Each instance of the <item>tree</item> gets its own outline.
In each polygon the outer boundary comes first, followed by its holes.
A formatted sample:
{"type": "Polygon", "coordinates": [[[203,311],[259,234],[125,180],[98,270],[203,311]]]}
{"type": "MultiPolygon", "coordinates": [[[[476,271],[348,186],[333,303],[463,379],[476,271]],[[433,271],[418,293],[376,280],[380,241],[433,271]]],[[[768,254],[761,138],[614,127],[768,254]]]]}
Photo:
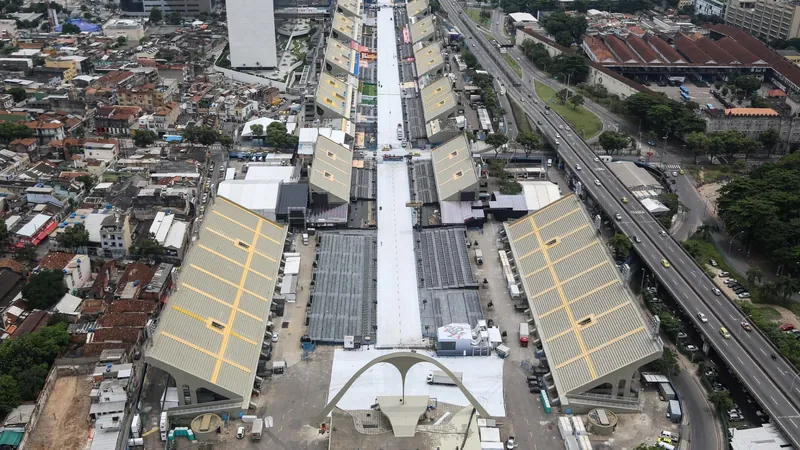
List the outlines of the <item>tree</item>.
{"type": "Polygon", "coordinates": [[[501,148],[508,142],[508,138],[504,134],[498,133],[492,133],[487,136],[485,140],[486,144],[492,147],[496,155],[499,154],[501,148]]]}
{"type": "Polygon", "coordinates": [[[761,86],[761,80],[753,76],[745,75],[735,78],[732,82],[732,84],[738,91],[742,96],[748,96],[752,93],[758,90],[761,86]]]}
{"type": "Polygon", "coordinates": [[[25,260],[32,261],[36,258],[37,254],[36,251],[36,247],[30,244],[26,244],[21,248],[16,248],[14,251],[14,255],[15,259],[25,260]]]}
{"type": "Polygon", "coordinates": [[[278,149],[288,149],[293,150],[296,148],[298,140],[296,136],[289,134],[284,124],[280,122],[273,122],[268,125],[265,134],[264,142],[269,146],[278,149]]]}
{"type": "Polygon", "coordinates": [[[43,270],[31,276],[29,282],[22,290],[22,295],[31,309],[48,309],[57,303],[67,292],[67,288],[63,280],[64,275],[60,271],[50,270],[43,270]]]}
{"type": "Polygon", "coordinates": [[[226,150],[230,150],[233,147],[234,141],[232,137],[228,135],[224,134],[220,134],[218,138],[219,140],[220,145],[222,145],[226,150]]]}
{"type": "Polygon", "coordinates": [[[646,444],[643,443],[634,448],[633,450],[663,450],[663,448],[656,445],[652,445],[646,444]]]}
{"type": "Polygon", "coordinates": [[[66,229],[56,237],[57,243],[63,248],[75,251],[79,248],[86,246],[89,242],[89,233],[83,224],[77,223],[79,224],[74,224],[66,229]]]}
{"type": "Polygon", "coordinates": [[[697,164],[697,159],[699,155],[705,154],[708,150],[710,143],[708,136],[706,134],[697,132],[691,132],[686,138],[686,142],[689,149],[692,153],[694,157],[694,163],[697,164]]]}
{"type": "Polygon", "coordinates": [[[556,42],[566,47],[570,46],[574,43],[580,43],[587,29],[588,25],[585,15],[569,15],[563,12],[556,12],[542,18],[542,25],[548,33],[556,37],[556,42]]]}
{"type": "Polygon", "coordinates": [[[7,226],[4,220],[0,219],[0,244],[4,243],[8,237],[9,233],[7,227],[7,226]]]}
{"type": "Polygon", "coordinates": [[[61,33],[64,34],[72,35],[76,34],[80,34],[81,32],[80,28],[78,26],[68,22],[68,23],[63,24],[62,27],[61,33]]]}
{"type": "Polygon", "coordinates": [[[625,234],[618,233],[609,239],[608,244],[610,247],[614,249],[615,255],[618,261],[625,260],[630,254],[633,244],[631,240],[625,234]]]}
{"type": "Polygon", "coordinates": [[[7,122],[5,123],[0,123],[0,141],[6,144],[16,139],[32,137],[33,135],[33,130],[23,124],[20,124],[7,122]]]}
{"type": "Polygon", "coordinates": [[[474,54],[465,49],[462,52],[462,58],[465,65],[469,68],[474,68],[478,65],[478,61],[474,54]]]}
{"type": "Polygon", "coordinates": [[[118,46],[123,46],[127,45],[127,38],[124,36],[118,36],[116,40],[118,46]]]}
{"type": "Polygon", "coordinates": [[[583,105],[584,101],[585,103],[585,98],[581,95],[579,94],[575,94],[570,97],[569,101],[572,105],[574,110],[575,109],[579,106],[583,105]]]}
{"type": "Polygon", "coordinates": [[[76,177],[75,180],[83,184],[84,190],[85,192],[89,192],[95,184],[94,176],[93,178],[90,174],[87,174],[76,177]]]}
{"type": "Polygon", "coordinates": [[[0,378],[0,414],[6,415],[19,405],[22,401],[19,391],[19,387],[15,379],[10,375],[2,375],[0,378]]]}
{"type": "Polygon", "coordinates": [[[732,400],[728,391],[714,391],[708,394],[708,399],[715,407],[718,411],[722,412],[727,411],[733,408],[734,404],[733,400],[732,400]]]}
{"type": "Polygon", "coordinates": [[[28,93],[22,88],[18,87],[14,87],[6,90],[5,92],[12,95],[14,103],[18,103],[24,100],[28,97],[28,93]]]}
{"type": "Polygon", "coordinates": [[[780,135],[778,131],[771,128],[761,133],[758,137],[758,139],[764,149],[766,149],[768,154],[772,154],[780,140],[780,135]]]}
{"type": "Polygon", "coordinates": [[[556,93],[556,97],[561,104],[565,104],[570,94],[569,90],[565,88],[566,89],[562,89],[556,93]]]}
{"type": "Polygon", "coordinates": [[[761,269],[757,266],[751,266],[746,273],[746,277],[749,284],[753,285],[757,282],[761,282],[763,278],[763,273],[761,269]]]}
{"type": "Polygon", "coordinates": [[[671,348],[665,346],[661,358],[651,363],[656,371],[672,375],[676,374],[680,372],[680,368],[676,352],[671,348]]]}
{"type": "Polygon", "coordinates": [[[74,138],[81,139],[85,137],[85,129],[82,127],[78,127],[72,131],[72,135],[74,138]]]}
{"type": "Polygon", "coordinates": [[[250,126],[250,130],[254,138],[261,139],[263,144],[264,133],[264,129],[263,125],[259,124],[255,124],[250,126]]]}
{"type": "Polygon", "coordinates": [[[720,91],[723,97],[727,97],[728,96],[730,92],[728,87],[726,86],[722,88],[721,91],[720,91]]]}
{"type": "Polygon", "coordinates": [[[540,139],[538,135],[532,132],[523,131],[518,133],[516,137],[516,141],[524,150],[526,158],[536,149],[541,145],[540,139]]]}
{"type": "Polygon", "coordinates": [[[83,16],[83,18],[87,20],[91,20],[93,17],[92,13],[88,12],[84,12],[82,16],[83,16]]]}
{"type": "Polygon", "coordinates": [[[138,147],[146,147],[155,143],[159,136],[154,131],[145,129],[137,131],[134,136],[134,144],[138,147]]]}
{"type": "Polygon", "coordinates": [[[628,146],[630,141],[629,137],[623,133],[615,131],[604,131],[599,137],[598,141],[603,149],[610,155],[615,153],[617,153],[628,146]]]}
{"type": "Polygon", "coordinates": [[[163,16],[161,10],[157,7],[153,7],[150,12],[149,18],[149,22],[154,23],[158,23],[162,21],[163,20],[163,16]]]}
{"type": "Polygon", "coordinates": [[[164,248],[156,239],[155,234],[151,233],[147,237],[143,238],[138,244],[138,246],[131,246],[128,252],[132,255],[146,258],[161,255],[164,253],[164,248]]]}
{"type": "Polygon", "coordinates": [[[176,11],[171,11],[167,13],[165,21],[170,25],[180,25],[182,21],[182,19],[180,13],[176,11]]]}

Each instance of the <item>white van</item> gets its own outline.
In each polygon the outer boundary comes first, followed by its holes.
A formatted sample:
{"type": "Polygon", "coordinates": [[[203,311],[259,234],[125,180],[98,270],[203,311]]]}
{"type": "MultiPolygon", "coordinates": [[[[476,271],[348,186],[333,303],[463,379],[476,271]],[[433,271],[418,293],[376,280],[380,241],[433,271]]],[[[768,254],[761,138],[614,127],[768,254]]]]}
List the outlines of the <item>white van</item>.
{"type": "Polygon", "coordinates": [[[547,162],[547,167],[552,167],[552,159],[548,159],[547,162]]]}
{"type": "Polygon", "coordinates": [[[308,245],[309,241],[309,237],[307,233],[303,233],[302,236],[303,245],[306,246],[308,245]]]}

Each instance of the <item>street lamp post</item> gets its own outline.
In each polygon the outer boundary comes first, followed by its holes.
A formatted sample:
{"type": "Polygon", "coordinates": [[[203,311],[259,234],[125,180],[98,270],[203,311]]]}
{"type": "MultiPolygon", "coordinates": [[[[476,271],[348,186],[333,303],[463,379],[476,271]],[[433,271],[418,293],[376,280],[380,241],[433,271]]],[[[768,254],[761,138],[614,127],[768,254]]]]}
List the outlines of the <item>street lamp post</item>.
{"type": "Polygon", "coordinates": [[[744,231],[740,231],[740,232],[731,237],[730,241],[729,242],[729,248],[728,253],[732,253],[731,252],[732,243],[735,238],[736,237],[741,234],[745,232],[744,231]]]}

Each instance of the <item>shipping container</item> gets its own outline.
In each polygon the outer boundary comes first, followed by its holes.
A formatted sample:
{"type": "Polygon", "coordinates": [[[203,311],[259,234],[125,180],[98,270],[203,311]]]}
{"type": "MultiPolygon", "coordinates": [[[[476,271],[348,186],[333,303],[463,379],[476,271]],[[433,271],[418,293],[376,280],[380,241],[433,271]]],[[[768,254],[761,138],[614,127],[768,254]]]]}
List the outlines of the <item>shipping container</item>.
{"type": "Polygon", "coordinates": [[[678,399],[676,393],[671,384],[672,383],[658,383],[658,389],[659,395],[663,401],[669,401],[678,399]]]}
{"type": "Polygon", "coordinates": [[[582,436],[578,436],[578,442],[580,450],[593,450],[593,447],[591,442],[588,436],[586,435],[580,435],[582,436]]]}
{"type": "Polygon", "coordinates": [[[571,416],[571,420],[574,431],[574,435],[579,436],[586,434],[586,430],[584,424],[582,420],[579,416],[571,416]]]}
{"type": "Polygon", "coordinates": [[[507,346],[500,344],[495,349],[495,350],[497,354],[500,358],[505,358],[510,354],[510,350],[507,346]]]}
{"type": "Polygon", "coordinates": [[[670,400],[668,408],[667,416],[672,422],[676,423],[680,423],[682,419],[682,412],[681,407],[679,401],[675,400],[670,400]]]}
{"type": "Polygon", "coordinates": [[[565,450],[580,450],[580,448],[576,437],[574,436],[567,436],[567,437],[564,441],[564,446],[565,450]]]}
{"type": "Polygon", "coordinates": [[[558,419],[558,428],[562,439],[566,439],[569,435],[570,436],[574,434],[574,429],[570,417],[566,416],[560,416],[558,419]]]}

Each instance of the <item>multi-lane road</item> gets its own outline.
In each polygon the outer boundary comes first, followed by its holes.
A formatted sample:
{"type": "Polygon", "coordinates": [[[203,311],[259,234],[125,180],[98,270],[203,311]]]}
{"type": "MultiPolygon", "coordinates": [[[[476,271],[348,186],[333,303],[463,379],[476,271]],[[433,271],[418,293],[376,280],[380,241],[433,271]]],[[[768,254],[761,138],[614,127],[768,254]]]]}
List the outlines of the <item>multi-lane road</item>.
{"type": "Polygon", "coordinates": [[[567,123],[552,111],[546,111],[542,101],[537,101],[535,91],[530,83],[519,85],[520,81],[504,64],[495,49],[451,0],[441,0],[441,6],[468,37],[467,43],[484,68],[505,83],[509,96],[523,107],[527,114],[541,124],[540,129],[575,175],[584,190],[588,192],[610,217],[620,216],[617,223],[619,229],[630,237],[642,241],[634,244],[638,254],[657,276],[664,287],[690,315],[706,341],[712,346],[770,415],[773,423],[780,427],[795,447],[800,447],[800,382],[793,367],[781,358],[774,360],[770,357],[775,351],[765,337],[757,331],[747,332],[741,328],[742,314],[731,301],[712,292],[714,285],[700,267],[642,206],[634,200],[624,204],[622,197],[632,197],[625,187],[603,163],[595,160],[595,156],[588,145],[571,131],[567,123]],[[719,332],[723,326],[730,331],[731,337],[726,339],[719,332]],[[697,316],[701,313],[707,317],[708,322],[701,322],[697,316]],[[662,266],[665,259],[670,267],[662,266]]]}

